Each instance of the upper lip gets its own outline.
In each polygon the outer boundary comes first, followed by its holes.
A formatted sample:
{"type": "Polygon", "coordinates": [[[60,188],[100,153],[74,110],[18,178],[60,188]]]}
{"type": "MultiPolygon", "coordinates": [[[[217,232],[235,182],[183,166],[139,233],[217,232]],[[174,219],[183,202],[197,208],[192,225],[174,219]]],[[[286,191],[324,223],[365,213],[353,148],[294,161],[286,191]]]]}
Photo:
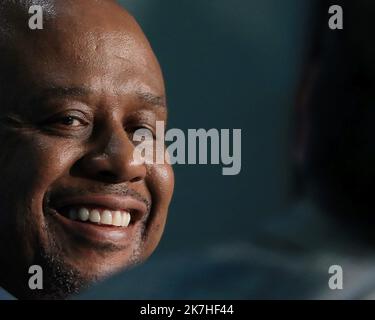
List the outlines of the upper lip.
{"type": "Polygon", "coordinates": [[[131,196],[123,196],[107,194],[97,194],[91,195],[70,196],[66,198],[60,198],[54,203],[54,207],[58,209],[70,206],[89,206],[108,209],[112,211],[116,211],[119,210],[123,211],[127,211],[134,214],[139,214],[143,216],[147,213],[148,209],[147,205],[143,202],[131,196]]]}

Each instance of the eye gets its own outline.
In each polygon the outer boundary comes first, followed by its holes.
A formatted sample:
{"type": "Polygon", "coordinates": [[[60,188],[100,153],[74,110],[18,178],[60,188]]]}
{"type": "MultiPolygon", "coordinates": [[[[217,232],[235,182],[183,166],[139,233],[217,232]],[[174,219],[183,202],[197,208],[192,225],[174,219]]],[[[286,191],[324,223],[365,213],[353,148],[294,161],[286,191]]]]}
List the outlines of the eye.
{"type": "Polygon", "coordinates": [[[144,125],[140,124],[141,125],[135,125],[127,127],[126,131],[132,136],[134,135],[134,133],[138,131],[139,134],[139,131],[137,130],[142,130],[143,133],[147,131],[154,139],[155,137],[155,130],[149,126],[148,125],[144,125]]]}
{"type": "Polygon", "coordinates": [[[80,130],[86,128],[89,124],[89,122],[83,113],[79,112],[70,112],[68,113],[56,115],[44,121],[42,124],[46,129],[51,130],[59,130],[70,131],[75,130],[73,131],[80,130]]]}
{"type": "Polygon", "coordinates": [[[72,116],[66,116],[57,120],[56,123],[58,123],[65,126],[76,127],[83,125],[84,125],[83,121],[80,119],[76,117],[72,116]]]}
{"type": "Polygon", "coordinates": [[[136,125],[138,126],[134,126],[130,129],[134,132],[141,129],[147,130],[152,132],[153,130],[146,125],[136,125]]]}

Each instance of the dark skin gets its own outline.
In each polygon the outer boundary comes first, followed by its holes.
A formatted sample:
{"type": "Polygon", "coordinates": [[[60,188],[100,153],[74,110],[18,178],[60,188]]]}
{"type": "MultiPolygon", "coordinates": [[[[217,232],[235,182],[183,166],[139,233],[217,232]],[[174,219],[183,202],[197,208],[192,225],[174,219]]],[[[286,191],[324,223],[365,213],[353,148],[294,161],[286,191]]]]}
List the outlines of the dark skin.
{"type": "Polygon", "coordinates": [[[133,163],[134,144],[132,135],[136,129],[146,128],[154,132],[156,120],[167,121],[167,113],[163,77],[158,63],[141,29],[130,15],[112,1],[47,1],[53,9],[46,19],[43,30],[31,30],[27,28],[28,16],[19,6],[13,10],[7,22],[15,31],[11,43],[5,41],[5,56],[1,68],[2,92],[0,144],[2,148],[0,163],[1,172],[0,193],[0,285],[20,298],[64,298],[79,291],[91,282],[143,261],[151,255],[160,240],[165,224],[174,186],[174,176],[170,165],[133,163]],[[67,219],[62,206],[85,205],[118,209],[121,204],[132,212],[132,221],[128,228],[123,229],[93,225],[67,219]],[[28,289],[28,268],[34,264],[42,265],[44,272],[44,290],[34,291],[28,289]]]}

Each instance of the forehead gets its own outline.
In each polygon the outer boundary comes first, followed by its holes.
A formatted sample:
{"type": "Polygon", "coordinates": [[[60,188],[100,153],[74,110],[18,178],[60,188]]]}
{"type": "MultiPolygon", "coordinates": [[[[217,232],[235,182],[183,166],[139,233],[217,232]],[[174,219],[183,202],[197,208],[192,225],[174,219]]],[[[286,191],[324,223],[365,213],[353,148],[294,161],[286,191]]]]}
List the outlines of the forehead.
{"type": "Polygon", "coordinates": [[[158,94],[164,93],[164,83],[159,65],[145,36],[132,17],[122,11],[120,7],[113,6],[109,8],[93,7],[82,8],[87,11],[66,7],[57,9],[53,16],[47,16],[43,30],[31,30],[23,27],[14,38],[16,60],[18,65],[18,78],[23,80],[26,86],[33,86],[40,87],[53,85],[64,87],[91,87],[97,91],[101,89],[115,93],[118,88],[139,90],[142,86],[158,94]]]}

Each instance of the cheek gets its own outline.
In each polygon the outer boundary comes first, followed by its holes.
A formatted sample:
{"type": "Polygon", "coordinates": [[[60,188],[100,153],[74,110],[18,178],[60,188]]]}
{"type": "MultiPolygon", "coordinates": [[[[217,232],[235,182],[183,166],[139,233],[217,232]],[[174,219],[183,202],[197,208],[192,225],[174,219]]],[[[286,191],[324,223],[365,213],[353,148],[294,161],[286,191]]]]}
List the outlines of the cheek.
{"type": "Polygon", "coordinates": [[[43,137],[35,135],[34,136],[23,138],[20,143],[14,146],[10,146],[9,151],[8,163],[3,164],[9,169],[6,173],[9,181],[17,181],[18,187],[26,192],[29,191],[35,192],[36,190],[45,191],[52,182],[68,172],[74,155],[77,148],[61,140],[43,137]]]}
{"type": "Polygon", "coordinates": [[[27,259],[32,256],[35,249],[44,237],[44,218],[42,209],[43,199],[46,191],[51,184],[68,170],[73,148],[62,142],[48,137],[42,137],[38,135],[20,135],[10,137],[3,142],[3,152],[0,158],[0,167],[2,179],[0,181],[0,199],[1,229],[5,228],[8,233],[5,237],[14,243],[14,245],[24,252],[23,256],[27,259]]]}
{"type": "MultiPolygon", "coordinates": [[[[37,134],[20,134],[15,137],[10,137],[5,144],[3,150],[7,154],[0,158],[1,173],[3,178],[0,183],[0,206],[2,212],[12,212],[16,211],[18,218],[26,223],[39,224],[42,218],[42,207],[44,196],[46,192],[52,183],[68,172],[77,148],[64,140],[37,134]],[[26,212],[30,213],[25,217],[26,212]]],[[[11,218],[3,214],[3,219],[9,219],[11,218]]]]}
{"type": "Polygon", "coordinates": [[[159,242],[165,226],[169,205],[172,198],[174,187],[174,175],[172,167],[169,165],[154,165],[148,167],[148,172],[147,185],[152,197],[152,207],[149,219],[146,228],[147,236],[147,240],[145,244],[145,255],[147,256],[151,254],[159,242]]]}
{"type": "Polygon", "coordinates": [[[148,168],[148,172],[149,176],[147,183],[152,194],[153,200],[155,204],[162,205],[168,207],[172,197],[174,188],[174,173],[172,167],[169,165],[153,165],[148,168]]]}

